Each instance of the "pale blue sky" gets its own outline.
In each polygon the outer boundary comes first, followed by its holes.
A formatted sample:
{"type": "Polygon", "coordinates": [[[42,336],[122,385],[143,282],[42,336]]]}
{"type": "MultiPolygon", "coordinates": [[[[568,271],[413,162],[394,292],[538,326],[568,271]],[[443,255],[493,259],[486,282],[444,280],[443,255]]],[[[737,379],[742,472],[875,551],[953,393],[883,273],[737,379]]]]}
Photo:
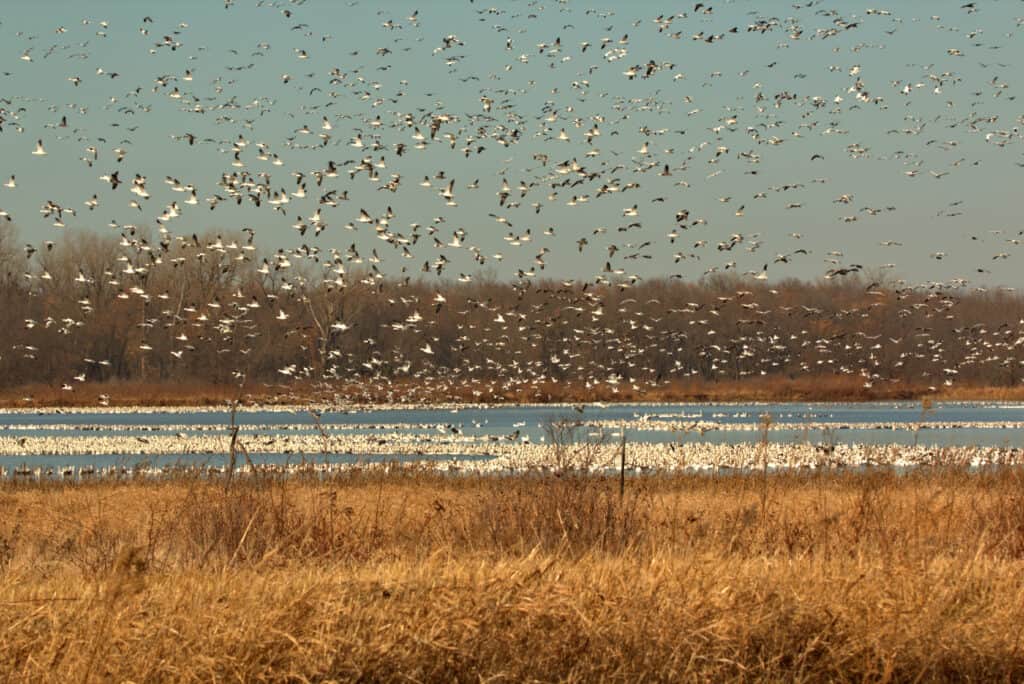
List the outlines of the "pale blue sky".
{"type": "Polygon", "coordinates": [[[1020,70],[1024,63],[1020,34],[1024,1],[981,0],[972,14],[955,2],[906,1],[891,5],[891,15],[869,14],[864,3],[715,3],[712,15],[691,12],[660,33],[654,19],[668,10],[693,10],[661,3],[503,2],[429,2],[258,2],[254,0],[157,2],[8,1],[0,25],[0,103],[8,111],[0,138],[0,179],[16,175],[16,189],[0,188],[0,207],[12,214],[25,242],[58,239],[61,231],[102,230],[112,221],[152,226],[167,204],[187,198],[162,182],[167,175],[195,185],[200,202],[167,225],[173,234],[252,226],[266,249],[307,244],[344,250],[354,242],[365,258],[376,247],[383,271],[413,270],[442,252],[452,261],[446,276],[478,270],[465,249],[437,249],[424,237],[405,260],[365,224],[346,231],[362,207],[376,217],[392,206],[394,232],[444,216],[436,237],[446,244],[460,227],[503,276],[531,267],[538,250],[547,247],[545,276],[591,278],[602,270],[614,243],[613,268],[646,276],[680,274],[689,280],[734,261],[739,272],[769,267],[769,277],[819,277],[835,264],[896,265],[890,272],[914,282],[966,277],[973,282],[1024,286],[1016,237],[1022,226],[1016,193],[1022,174],[1020,70]],[[272,188],[295,189],[292,175],[368,156],[387,161],[378,184],[344,174],[324,186],[348,192],[350,201],[322,209],[328,228],[318,237],[299,237],[290,224],[315,212],[319,188],[308,178],[308,198],[289,203],[286,217],[269,209],[222,203],[212,213],[203,199],[219,193],[220,174],[233,172],[230,145],[241,135],[250,142],[240,155],[250,173],[270,172],[272,188]],[[440,130],[459,134],[456,150],[439,141],[419,151],[402,119],[442,113],[458,118],[440,130]],[[602,176],[548,198],[554,164],[573,158],[602,176]],[[545,180],[514,209],[499,209],[496,194],[503,177],[515,188],[522,181],[545,180]],[[420,180],[443,169],[455,182],[457,207],[449,207],[420,180]],[[128,206],[134,174],[146,175],[151,196],[141,212],[128,206]],[[78,211],[57,229],[38,210],[49,200],[78,211]],[[358,131],[368,141],[379,113],[382,151],[368,152],[348,145],[358,131]],[[667,239],[681,208],[707,221],[667,239]],[[665,67],[649,78],[628,79],[622,72],[651,60],[665,67]],[[314,146],[325,115],[333,126],[328,146],[295,150],[287,141],[314,146]],[[615,178],[640,188],[596,198],[597,188],[615,178]],[[521,142],[504,148],[496,140],[501,125],[521,130],[521,142]],[[278,167],[254,158],[260,140],[285,162],[278,167]],[[748,32],[747,25],[776,16],[782,25],[768,33],[748,32]],[[460,152],[468,133],[487,149],[467,158],[460,152]],[[115,192],[98,177],[119,168],[124,185],[115,192]],[[534,239],[516,248],[502,238],[530,228],[534,239]],[[393,172],[402,174],[398,193],[377,190],[393,172]],[[189,146],[170,137],[187,133],[217,141],[189,146]],[[884,107],[855,99],[858,80],[870,97],[884,97],[884,107]],[[734,233],[745,237],[731,252],[714,248],[734,233]],[[811,252],[778,264],[773,257],[801,248],[811,252]],[[583,137],[596,118],[601,134],[590,146],[583,137]],[[91,145],[100,153],[91,169],[81,159],[91,145]],[[725,35],[712,44],[690,39],[698,33],[725,35]],[[490,121],[483,118],[482,95],[494,100],[490,121]],[[573,195],[590,195],[585,204],[566,206],[573,195]],[[30,155],[40,137],[49,155],[30,155]],[[82,204],[96,193],[100,204],[93,212],[82,204]],[[390,146],[399,141],[410,147],[400,158],[390,146]],[[551,157],[546,170],[533,157],[540,152],[551,157]],[[113,148],[127,150],[123,163],[114,161],[113,148]],[[449,34],[463,43],[440,49],[449,34]],[[165,35],[181,47],[157,47],[165,35]],[[673,167],[671,178],[657,175],[665,163],[673,167]],[[496,222],[490,212],[508,218],[513,228],[496,222]],[[675,252],[700,256],[675,262],[675,252]],[[622,216],[635,203],[639,216],[622,216]],[[333,68],[345,76],[331,84],[333,68]],[[68,128],[53,127],[66,115],[68,128]]]}

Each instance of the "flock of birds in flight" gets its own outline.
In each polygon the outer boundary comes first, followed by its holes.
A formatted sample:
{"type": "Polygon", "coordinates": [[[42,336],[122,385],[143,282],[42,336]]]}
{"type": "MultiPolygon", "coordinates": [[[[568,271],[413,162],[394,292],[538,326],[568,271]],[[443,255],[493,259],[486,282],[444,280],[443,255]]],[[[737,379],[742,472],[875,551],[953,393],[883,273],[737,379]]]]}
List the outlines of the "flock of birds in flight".
{"type": "MultiPolygon", "coordinates": [[[[887,78],[876,62],[907,27],[897,10],[867,9],[847,15],[816,0],[787,6],[788,17],[748,13],[735,25],[736,9],[698,2],[685,11],[636,18],[561,2],[465,3],[458,33],[443,29],[454,8],[429,5],[407,13],[348,5],[352,15],[375,23],[352,28],[369,47],[355,49],[328,33],[315,1],[226,0],[217,38],[232,38],[233,26],[263,27],[291,44],[259,40],[252,49],[203,46],[189,24],[146,15],[137,20],[139,62],[121,70],[104,65],[105,42],[126,41],[127,17],[54,25],[50,36],[16,31],[20,60],[2,71],[0,106],[0,219],[19,226],[25,239],[23,285],[36,294],[54,286],[44,258],[69,230],[110,230],[120,238],[119,264],[95,273],[82,264],[72,287],[106,281],[121,299],[174,302],[174,293],[148,289],[154,273],[195,261],[248,264],[269,286],[260,294],[179,303],[150,320],[175,332],[169,354],[177,361],[193,350],[192,339],[233,334],[262,309],[284,330],[310,315],[336,372],[347,360],[329,346],[356,323],[287,304],[320,287],[342,299],[356,282],[396,307],[392,328],[417,340],[416,355],[375,349],[347,371],[415,373],[445,351],[445,364],[459,365],[455,349],[501,347],[510,334],[541,337],[555,309],[593,324],[562,326],[562,341],[607,345],[620,359],[641,356],[636,346],[665,356],[690,343],[684,330],[659,335],[659,322],[676,314],[711,330],[722,306],[741,307],[745,316],[813,314],[814,307],[770,306],[772,280],[796,264],[831,281],[895,272],[896,264],[864,265],[787,226],[787,216],[814,211],[829,238],[896,251],[918,236],[938,263],[957,251],[913,230],[879,239],[864,223],[902,211],[898,205],[861,199],[888,190],[889,181],[862,177],[865,188],[841,187],[820,173],[864,161],[873,175],[896,166],[893,183],[933,181],[940,217],[963,216],[963,203],[948,177],[989,162],[1016,170],[1024,122],[1009,80],[1020,62],[1011,58],[1024,22],[976,29],[994,2],[953,3],[954,17],[914,18],[949,45],[922,57],[915,77],[887,78]],[[497,268],[519,294],[543,284],[548,303],[506,309],[470,299],[472,309],[487,311],[487,328],[459,324],[448,342],[429,328],[444,314],[452,286],[472,282],[486,268],[497,268]],[[652,274],[682,280],[734,273],[740,286],[715,304],[665,310],[659,300],[629,298],[652,274]],[[704,53],[720,42],[756,63],[736,71],[737,89],[704,53]],[[83,181],[23,184],[33,165],[56,157],[83,181]],[[834,59],[832,64],[801,61],[801,73],[780,74],[788,49],[811,46],[834,59]],[[62,60],[63,84],[47,84],[44,98],[17,94],[41,77],[40,64],[62,60]],[[3,209],[7,199],[39,193],[41,222],[3,209]],[[632,341],[606,335],[609,318],[642,335],[632,341]],[[177,68],[126,84],[145,70],[145,57],[177,68]],[[874,147],[897,136],[907,149],[882,152],[874,147]],[[93,220],[107,211],[116,216],[104,227],[93,220]],[[965,76],[967,60],[985,77],[965,76]],[[231,221],[242,229],[206,232],[231,221]],[[902,127],[877,131],[896,116],[902,127]],[[615,308],[606,310],[609,291],[617,293],[615,308]],[[172,172],[150,177],[163,161],[172,172]]],[[[712,365],[792,342],[753,331],[748,338],[707,345],[712,365]]],[[[1024,229],[972,229],[971,241],[1000,243],[991,261],[1007,260],[1024,238],[1024,229]]],[[[87,322],[94,303],[82,295],[79,318],[24,322],[59,331],[87,322]]],[[[918,303],[936,316],[947,314],[956,298],[940,286],[918,303]]],[[[882,298],[921,290],[899,282],[871,282],[863,291],[882,298]]],[[[296,361],[277,369],[282,377],[309,376],[322,370],[296,361]]],[[[510,375],[544,376],[540,366],[471,369],[510,375]]],[[[872,340],[827,342],[864,358],[872,340]]],[[[585,370],[595,382],[621,379],[601,365],[585,370]]],[[[572,364],[571,355],[552,351],[542,366],[572,364]]],[[[869,364],[837,364],[874,382],[869,364]]],[[[6,350],[31,359],[34,346],[6,350]]],[[[1001,171],[985,182],[1014,182],[1001,171]]],[[[915,353],[929,359],[928,340],[915,353]]],[[[955,365],[938,377],[952,382],[955,365]]]]}

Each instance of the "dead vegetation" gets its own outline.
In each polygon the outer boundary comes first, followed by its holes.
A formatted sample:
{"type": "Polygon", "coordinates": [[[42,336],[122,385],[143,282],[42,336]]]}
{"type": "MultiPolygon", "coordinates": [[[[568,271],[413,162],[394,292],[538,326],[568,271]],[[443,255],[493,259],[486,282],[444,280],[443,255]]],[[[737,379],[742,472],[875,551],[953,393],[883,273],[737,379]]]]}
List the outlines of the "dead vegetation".
{"type": "Polygon", "coordinates": [[[145,257],[113,237],[73,231],[25,265],[10,227],[0,226],[0,286],[0,328],[6,332],[0,351],[0,401],[9,406],[124,404],[221,403],[245,378],[246,390],[261,398],[321,390],[358,401],[425,401],[454,398],[465,401],[704,400],[853,400],[934,397],[1022,398],[1024,296],[1008,290],[944,286],[906,287],[885,279],[870,283],[860,277],[818,281],[785,280],[771,285],[721,273],[693,282],[653,277],[628,286],[538,278],[525,284],[481,274],[467,282],[363,277],[353,264],[347,284],[338,285],[331,269],[306,268],[293,284],[274,269],[262,268],[258,253],[241,261],[214,245],[222,240],[245,244],[246,235],[228,230],[169,247],[163,258],[176,266],[147,273],[140,293],[108,276],[145,257]],[[209,245],[202,260],[193,257],[200,245],[209,245]]]}
{"type": "Polygon", "coordinates": [[[887,471],[709,477],[663,475],[630,479],[621,499],[617,479],[578,474],[455,479],[425,472],[359,473],[323,480],[298,477],[210,481],[197,478],[75,485],[5,485],[0,496],[0,677],[7,680],[75,681],[407,679],[592,680],[811,680],[1020,679],[1024,674],[1020,645],[1024,608],[1024,474],[1010,469],[986,472],[936,468],[902,475],[887,471]]]}
{"type": "Polygon", "coordinates": [[[1024,401],[1024,386],[1007,387],[967,384],[935,388],[919,384],[885,384],[866,388],[858,378],[833,376],[813,376],[791,380],[753,378],[739,381],[680,380],[666,382],[656,388],[590,386],[573,381],[527,383],[511,388],[501,381],[491,380],[439,388],[435,384],[413,380],[395,380],[385,384],[330,382],[248,383],[240,391],[238,385],[195,381],[154,382],[112,381],[81,385],[72,393],[57,386],[33,383],[0,389],[0,408],[87,407],[108,406],[221,406],[240,398],[246,403],[283,404],[307,404],[312,401],[371,403],[435,403],[452,401],[470,403],[643,402],[768,402],[917,400],[924,398],[939,401],[1024,401]]]}

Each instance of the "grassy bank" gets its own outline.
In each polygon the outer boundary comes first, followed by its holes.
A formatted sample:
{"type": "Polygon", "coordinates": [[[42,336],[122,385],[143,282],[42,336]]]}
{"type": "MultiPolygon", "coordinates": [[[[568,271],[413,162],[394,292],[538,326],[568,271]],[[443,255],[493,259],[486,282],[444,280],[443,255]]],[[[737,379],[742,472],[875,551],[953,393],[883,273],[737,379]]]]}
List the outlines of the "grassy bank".
{"type": "Polygon", "coordinates": [[[1009,469],[991,473],[925,469],[904,477],[881,472],[631,479],[621,500],[617,480],[591,477],[445,478],[429,474],[354,474],[327,481],[269,479],[231,483],[190,480],[59,485],[3,485],[0,500],[0,679],[59,681],[410,679],[578,680],[933,679],[1020,679],[1024,674],[1024,474],[1009,469]]]}
{"type": "Polygon", "coordinates": [[[927,385],[879,383],[867,388],[858,378],[832,375],[794,379],[754,378],[741,381],[710,382],[695,380],[665,382],[654,387],[642,386],[636,390],[627,382],[614,387],[604,384],[589,387],[574,381],[515,384],[492,381],[471,382],[461,386],[440,389],[434,384],[401,380],[388,382],[332,383],[291,382],[280,384],[249,383],[240,390],[237,386],[192,381],[159,383],[119,382],[79,384],[69,391],[58,386],[39,384],[0,388],[0,408],[119,406],[215,406],[238,398],[253,402],[286,404],[316,401],[346,401],[364,403],[396,403],[455,402],[478,403],[638,402],[797,402],[805,401],[850,402],[889,400],[917,400],[927,397],[938,400],[1024,401],[1024,386],[1000,386],[946,385],[933,389],[927,385]]]}

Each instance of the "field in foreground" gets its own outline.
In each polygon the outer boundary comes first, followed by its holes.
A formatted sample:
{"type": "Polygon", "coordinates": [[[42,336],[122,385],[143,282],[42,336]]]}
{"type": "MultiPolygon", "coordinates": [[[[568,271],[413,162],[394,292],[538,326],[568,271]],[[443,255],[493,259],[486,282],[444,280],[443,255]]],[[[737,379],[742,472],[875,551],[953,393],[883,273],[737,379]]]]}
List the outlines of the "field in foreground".
{"type": "Polygon", "coordinates": [[[452,479],[426,473],[354,473],[325,481],[299,478],[225,481],[100,482],[76,486],[3,484],[0,495],[0,679],[56,681],[265,680],[670,680],[899,680],[932,679],[1020,680],[1024,675],[1024,472],[1014,469],[971,473],[951,469],[922,469],[901,477],[888,470],[718,477],[662,476],[629,479],[622,499],[617,479],[571,475],[452,479]]]}

